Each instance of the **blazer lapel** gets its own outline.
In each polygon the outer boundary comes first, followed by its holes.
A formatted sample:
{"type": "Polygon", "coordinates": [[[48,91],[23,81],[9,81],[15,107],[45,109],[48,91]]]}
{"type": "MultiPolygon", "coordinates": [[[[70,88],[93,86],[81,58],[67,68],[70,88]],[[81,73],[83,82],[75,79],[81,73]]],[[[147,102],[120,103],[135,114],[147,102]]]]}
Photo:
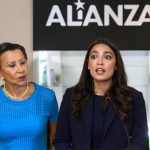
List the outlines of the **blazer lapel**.
{"type": "MultiPolygon", "coordinates": [[[[92,131],[93,117],[93,98],[91,98],[91,99],[84,109],[83,114],[83,120],[85,129],[87,134],[86,135],[87,141],[88,139],[87,143],[89,144],[90,147],[92,135],[92,131]]],[[[114,119],[117,115],[117,114],[111,104],[110,104],[107,109],[105,120],[104,127],[104,132],[103,137],[101,142],[103,143],[106,135],[109,128],[109,127],[114,119]]]]}
{"type": "Polygon", "coordinates": [[[89,148],[90,148],[92,133],[92,128],[93,114],[93,99],[92,97],[86,106],[83,112],[84,125],[86,132],[86,137],[88,141],[87,143],[89,144],[89,148]]]}
{"type": "Polygon", "coordinates": [[[102,140],[102,144],[103,143],[108,130],[108,129],[112,122],[115,118],[117,115],[117,114],[112,105],[110,103],[107,109],[105,121],[104,126],[104,132],[102,140]]]}

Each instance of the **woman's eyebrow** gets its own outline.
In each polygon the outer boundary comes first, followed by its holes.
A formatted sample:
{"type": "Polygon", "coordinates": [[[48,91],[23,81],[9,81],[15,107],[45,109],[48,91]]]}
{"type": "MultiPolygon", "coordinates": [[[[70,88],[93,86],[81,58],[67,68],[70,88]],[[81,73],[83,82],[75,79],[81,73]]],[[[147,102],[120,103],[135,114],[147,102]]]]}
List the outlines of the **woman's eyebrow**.
{"type": "Polygon", "coordinates": [[[94,50],[90,52],[90,54],[93,53],[98,53],[98,51],[94,50]]]}
{"type": "Polygon", "coordinates": [[[108,53],[112,55],[113,53],[110,51],[106,51],[103,53],[108,53]]]}

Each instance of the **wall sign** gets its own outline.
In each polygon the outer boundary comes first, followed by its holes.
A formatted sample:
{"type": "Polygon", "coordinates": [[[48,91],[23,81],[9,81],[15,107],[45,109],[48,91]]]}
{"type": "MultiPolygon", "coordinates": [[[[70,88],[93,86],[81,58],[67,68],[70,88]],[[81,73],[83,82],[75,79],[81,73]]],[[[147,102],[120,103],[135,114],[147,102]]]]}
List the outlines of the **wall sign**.
{"type": "Polygon", "coordinates": [[[134,4],[131,0],[121,1],[117,1],[107,0],[105,1],[95,0],[48,0],[34,0],[33,24],[33,40],[34,50],[86,50],[89,44],[94,40],[100,37],[104,37],[109,38],[117,44],[121,50],[150,50],[150,42],[149,38],[150,34],[150,2],[147,0],[138,1],[140,0],[134,0],[134,4]]]}

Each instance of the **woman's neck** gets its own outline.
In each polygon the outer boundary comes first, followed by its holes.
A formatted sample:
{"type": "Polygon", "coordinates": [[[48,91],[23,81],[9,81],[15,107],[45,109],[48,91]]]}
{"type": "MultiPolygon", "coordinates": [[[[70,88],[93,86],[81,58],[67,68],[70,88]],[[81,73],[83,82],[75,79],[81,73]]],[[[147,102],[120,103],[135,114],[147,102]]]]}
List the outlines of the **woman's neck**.
{"type": "Polygon", "coordinates": [[[110,81],[109,83],[103,82],[95,82],[94,85],[94,91],[96,95],[105,95],[109,89],[111,85],[110,81]]]}
{"type": "Polygon", "coordinates": [[[6,95],[13,99],[18,100],[22,99],[27,93],[28,91],[28,82],[23,86],[18,86],[20,87],[16,86],[10,86],[6,84],[4,84],[3,89],[5,93],[6,94],[8,94],[6,95]]]}

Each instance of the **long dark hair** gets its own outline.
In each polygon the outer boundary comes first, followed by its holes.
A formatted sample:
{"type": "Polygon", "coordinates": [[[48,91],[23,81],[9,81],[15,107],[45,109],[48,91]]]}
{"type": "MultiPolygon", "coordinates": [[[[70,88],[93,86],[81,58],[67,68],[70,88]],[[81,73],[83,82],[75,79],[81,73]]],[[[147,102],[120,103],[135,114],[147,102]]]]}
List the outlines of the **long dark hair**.
{"type": "Polygon", "coordinates": [[[98,44],[104,44],[108,46],[114,51],[116,59],[116,64],[117,70],[114,72],[112,80],[112,84],[107,93],[106,94],[110,96],[114,103],[118,112],[119,116],[122,121],[125,121],[127,118],[128,112],[132,111],[131,91],[131,89],[127,84],[127,78],[125,70],[123,61],[121,55],[117,46],[109,40],[107,39],[99,39],[95,41],[89,46],[89,48],[85,57],[84,63],[81,75],[79,81],[75,86],[71,88],[71,97],[72,109],[72,113],[75,118],[79,118],[81,113],[82,109],[85,105],[90,99],[93,95],[94,87],[94,81],[92,77],[88,68],[88,61],[90,52],[93,47],[98,44]]]}

